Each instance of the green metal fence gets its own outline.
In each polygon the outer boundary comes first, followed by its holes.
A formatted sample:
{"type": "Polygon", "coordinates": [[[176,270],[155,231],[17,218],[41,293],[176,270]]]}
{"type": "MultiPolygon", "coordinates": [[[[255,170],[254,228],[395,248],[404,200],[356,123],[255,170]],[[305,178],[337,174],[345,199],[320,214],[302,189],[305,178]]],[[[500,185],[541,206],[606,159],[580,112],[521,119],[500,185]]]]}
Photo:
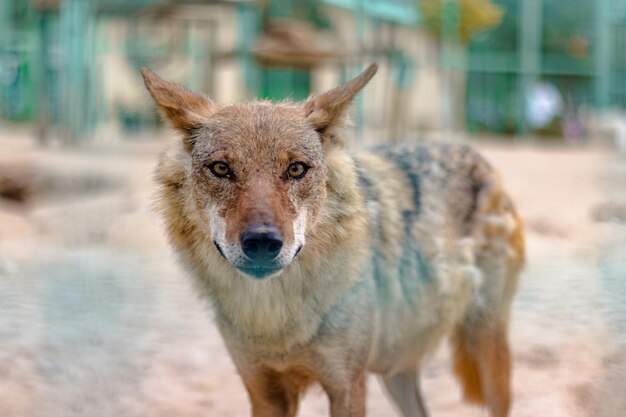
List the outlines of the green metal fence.
{"type": "MultiPolygon", "coordinates": [[[[537,129],[529,121],[529,94],[540,83],[554,87],[561,97],[562,109],[553,127],[560,130],[567,115],[575,118],[580,107],[589,106],[600,109],[612,106],[626,108],[626,0],[492,0],[503,12],[501,23],[493,29],[474,35],[467,45],[460,42],[463,13],[463,0],[288,0],[269,0],[268,16],[305,18],[322,28],[330,26],[330,21],[324,14],[324,6],[340,7],[354,14],[357,39],[361,40],[375,32],[380,22],[406,26],[427,25],[419,7],[427,1],[438,1],[442,4],[439,18],[440,71],[445,82],[447,74],[463,74],[465,92],[460,99],[465,126],[472,131],[487,131],[507,133],[527,133],[537,129]]],[[[162,3],[158,0],[106,1],[60,0],[57,7],[50,9],[34,9],[32,0],[2,0],[0,4],[0,117],[11,120],[38,120],[42,131],[52,128],[71,140],[89,136],[101,117],[125,117],[125,115],[105,115],[98,90],[98,22],[106,22],[106,16],[114,14],[134,20],[133,12],[162,3]]],[[[238,20],[238,45],[234,58],[243,66],[244,82],[251,96],[279,99],[285,98],[302,99],[310,93],[310,74],[305,70],[260,68],[249,52],[262,29],[261,12],[256,1],[232,3],[238,20]]],[[[212,56],[212,45],[200,45],[193,40],[198,26],[188,25],[185,44],[179,52],[194,61],[188,82],[190,87],[205,89],[201,76],[212,56]]],[[[403,51],[391,48],[378,57],[392,67],[398,89],[406,89],[420,70],[420,63],[403,51]]],[[[148,36],[138,32],[128,40],[126,52],[129,59],[137,68],[173,51],[153,49],[148,36]]],[[[455,85],[444,82],[444,122],[456,90],[455,85]]],[[[346,66],[339,65],[343,77],[351,76],[346,66]]],[[[357,108],[357,123],[363,119],[363,112],[357,108]]],[[[178,3],[199,3],[193,0],[185,0],[178,3]]]]}
{"type": "Polygon", "coordinates": [[[592,106],[598,109],[625,105],[623,83],[625,64],[624,33],[624,0],[498,0],[494,2],[504,10],[503,21],[498,27],[474,37],[467,49],[467,69],[466,118],[468,127],[473,131],[519,132],[526,133],[534,129],[529,122],[528,107],[528,95],[539,82],[555,86],[563,100],[561,118],[569,111],[572,115],[583,106],[592,106]]]}

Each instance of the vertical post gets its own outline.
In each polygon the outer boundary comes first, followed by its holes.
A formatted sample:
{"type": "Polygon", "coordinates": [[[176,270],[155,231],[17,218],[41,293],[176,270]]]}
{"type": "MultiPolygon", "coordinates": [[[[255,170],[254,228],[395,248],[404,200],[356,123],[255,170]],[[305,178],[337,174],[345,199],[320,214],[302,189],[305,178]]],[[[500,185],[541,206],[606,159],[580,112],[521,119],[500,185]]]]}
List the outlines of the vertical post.
{"type": "Polygon", "coordinates": [[[63,58],[60,88],[61,94],[61,100],[60,119],[63,138],[66,144],[75,144],[86,136],[94,126],[95,110],[95,32],[95,7],[93,2],[80,0],[62,0],[60,7],[60,20],[61,40],[63,58]]]}
{"type": "Polygon", "coordinates": [[[441,45],[440,66],[442,70],[442,123],[445,130],[450,131],[461,126],[459,118],[461,117],[455,109],[455,102],[459,100],[464,100],[464,97],[457,97],[455,93],[455,81],[458,77],[457,72],[463,70],[461,62],[462,54],[462,46],[460,42],[460,11],[459,0],[443,0],[440,11],[441,45]]]}
{"type": "Polygon", "coordinates": [[[611,25],[610,0],[595,0],[595,14],[596,12],[595,24],[594,61],[594,97],[595,105],[600,109],[606,108],[610,103],[611,62],[611,25]]]}
{"type": "Polygon", "coordinates": [[[7,1],[0,1],[0,52],[4,52],[4,48],[10,44],[10,40],[11,30],[12,27],[10,18],[11,6],[11,2],[7,1]]]}
{"type": "Polygon", "coordinates": [[[107,86],[105,85],[104,70],[104,64],[111,52],[109,44],[110,40],[110,34],[109,30],[110,24],[110,19],[104,15],[99,17],[95,25],[95,38],[94,40],[95,50],[93,58],[95,63],[95,82],[98,89],[95,93],[95,110],[94,123],[96,126],[102,122],[106,122],[116,115],[109,114],[109,110],[106,104],[108,97],[106,97],[107,86]]]}
{"type": "Polygon", "coordinates": [[[215,73],[216,63],[215,54],[217,50],[218,23],[212,19],[206,23],[208,32],[208,44],[206,45],[204,65],[208,74],[204,77],[202,85],[202,91],[209,95],[209,97],[214,97],[215,93],[215,73]]]}
{"type": "Polygon", "coordinates": [[[259,27],[258,14],[254,6],[245,2],[237,3],[238,50],[238,58],[242,65],[247,93],[253,96],[257,95],[260,91],[260,72],[255,64],[250,52],[254,40],[260,29],[259,27]]]}
{"type": "Polygon", "coordinates": [[[198,21],[194,20],[190,20],[186,22],[186,51],[191,61],[191,73],[189,79],[189,83],[188,87],[193,91],[202,91],[203,85],[203,76],[206,74],[204,66],[203,53],[198,25],[198,21]]]}
{"type": "Polygon", "coordinates": [[[98,83],[97,74],[97,32],[96,1],[88,1],[84,13],[84,17],[85,21],[84,26],[85,47],[84,54],[85,91],[83,93],[85,97],[84,101],[85,109],[85,118],[83,123],[84,135],[87,139],[94,133],[97,121],[97,104],[98,90],[102,85],[98,83]]]}
{"type": "Polygon", "coordinates": [[[37,52],[35,68],[35,86],[37,101],[36,111],[37,117],[37,140],[40,145],[45,145],[49,138],[52,121],[52,117],[50,109],[51,92],[50,85],[51,81],[47,75],[48,71],[50,47],[50,15],[46,12],[39,12],[37,15],[37,52]]]}
{"type": "MultiPolygon", "coordinates": [[[[11,44],[12,26],[10,18],[11,2],[4,0],[0,0],[0,65],[6,65],[6,62],[9,58],[9,53],[8,49],[11,44]]],[[[9,101],[8,89],[4,85],[0,84],[0,115],[3,115],[7,109],[9,101]]]]}
{"type": "MultiPolygon", "coordinates": [[[[359,51],[359,72],[363,70],[362,54],[365,48],[365,39],[366,17],[366,6],[365,4],[366,0],[360,0],[358,8],[356,12],[356,21],[357,39],[359,51]]],[[[359,99],[355,104],[356,139],[363,141],[364,131],[364,122],[365,118],[364,101],[363,99],[359,99]]]]}
{"type": "Polygon", "coordinates": [[[518,36],[520,44],[519,52],[520,68],[521,69],[519,81],[518,94],[518,107],[520,110],[518,114],[518,133],[525,134],[530,133],[530,128],[528,122],[526,95],[534,83],[537,76],[540,72],[541,59],[542,13],[543,0],[525,0],[521,3],[521,10],[518,36]]]}

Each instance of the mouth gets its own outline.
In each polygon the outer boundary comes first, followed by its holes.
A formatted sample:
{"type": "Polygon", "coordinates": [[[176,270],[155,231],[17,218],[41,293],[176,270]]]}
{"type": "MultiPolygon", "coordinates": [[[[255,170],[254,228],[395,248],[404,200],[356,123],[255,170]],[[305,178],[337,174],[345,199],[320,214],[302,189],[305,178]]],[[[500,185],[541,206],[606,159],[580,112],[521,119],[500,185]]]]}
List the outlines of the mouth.
{"type": "Polygon", "coordinates": [[[213,241],[214,244],[219,254],[226,260],[228,260],[224,254],[221,248],[217,242],[215,241],[213,241]]]}
{"type": "Polygon", "coordinates": [[[259,266],[251,265],[249,266],[238,266],[237,269],[244,274],[252,277],[257,279],[261,279],[268,278],[276,274],[282,270],[282,267],[278,266],[259,266]]]}
{"type": "MultiPolygon", "coordinates": [[[[269,278],[278,274],[284,267],[276,263],[264,264],[259,264],[250,262],[243,265],[234,265],[240,272],[247,276],[259,279],[269,278]]],[[[230,262],[217,242],[213,241],[215,247],[218,252],[226,261],[230,262]]],[[[296,259],[304,246],[300,245],[293,256],[292,260],[296,259]]]]}

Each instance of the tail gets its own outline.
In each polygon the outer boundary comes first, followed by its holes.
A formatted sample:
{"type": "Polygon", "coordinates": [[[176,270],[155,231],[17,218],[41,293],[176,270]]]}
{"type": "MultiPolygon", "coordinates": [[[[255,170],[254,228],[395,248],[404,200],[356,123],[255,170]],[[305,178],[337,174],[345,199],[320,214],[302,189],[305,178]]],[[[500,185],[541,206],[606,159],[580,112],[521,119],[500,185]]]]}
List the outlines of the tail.
{"type": "Polygon", "coordinates": [[[483,384],[478,363],[475,357],[466,344],[461,329],[457,329],[452,336],[451,341],[453,352],[453,366],[454,372],[461,385],[464,397],[469,403],[480,405],[485,405],[486,401],[482,386],[483,384]]]}
{"type": "Polygon", "coordinates": [[[471,403],[485,405],[490,411],[491,417],[506,417],[509,413],[511,399],[510,386],[511,361],[507,334],[512,299],[517,287],[518,277],[525,261],[525,251],[522,222],[512,202],[503,189],[498,174],[480,159],[476,164],[471,176],[475,192],[475,203],[470,218],[470,232],[475,242],[476,263],[483,275],[482,287],[461,323],[456,328],[451,338],[453,353],[454,371],[461,384],[465,399],[471,403]]]}
{"type": "Polygon", "coordinates": [[[486,406],[490,411],[491,417],[508,417],[511,401],[510,381],[511,367],[511,361],[506,332],[506,325],[495,318],[484,319],[470,324],[466,323],[458,327],[452,338],[452,343],[454,351],[454,371],[461,384],[465,398],[468,402],[486,406]]]}

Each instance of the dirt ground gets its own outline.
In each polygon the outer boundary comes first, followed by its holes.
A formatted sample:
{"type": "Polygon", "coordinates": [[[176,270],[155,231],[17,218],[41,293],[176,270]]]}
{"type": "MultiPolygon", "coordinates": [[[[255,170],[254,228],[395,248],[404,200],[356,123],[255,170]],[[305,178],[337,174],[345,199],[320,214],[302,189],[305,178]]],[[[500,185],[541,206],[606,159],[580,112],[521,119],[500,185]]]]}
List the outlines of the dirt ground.
{"type": "MultiPolygon", "coordinates": [[[[0,167],[22,167],[33,186],[24,205],[0,200],[0,417],[138,417],[249,416],[246,394],[212,322],[208,308],[196,297],[166,244],[159,219],[151,209],[151,174],[164,139],[137,140],[76,150],[38,149],[25,131],[0,129],[0,167]]],[[[484,144],[478,146],[498,169],[527,223],[528,263],[514,304],[511,337],[514,360],[514,417],[581,417],[585,416],[614,417],[626,415],[626,226],[619,217],[626,206],[626,159],[604,150],[515,145],[506,147],[484,144]]],[[[486,411],[462,403],[456,381],[452,378],[445,343],[423,372],[424,395],[432,416],[486,416],[486,411]]],[[[373,377],[369,384],[368,415],[374,417],[395,415],[373,377]]],[[[310,390],[301,408],[300,416],[317,417],[327,415],[327,401],[319,388],[310,390]]]]}

